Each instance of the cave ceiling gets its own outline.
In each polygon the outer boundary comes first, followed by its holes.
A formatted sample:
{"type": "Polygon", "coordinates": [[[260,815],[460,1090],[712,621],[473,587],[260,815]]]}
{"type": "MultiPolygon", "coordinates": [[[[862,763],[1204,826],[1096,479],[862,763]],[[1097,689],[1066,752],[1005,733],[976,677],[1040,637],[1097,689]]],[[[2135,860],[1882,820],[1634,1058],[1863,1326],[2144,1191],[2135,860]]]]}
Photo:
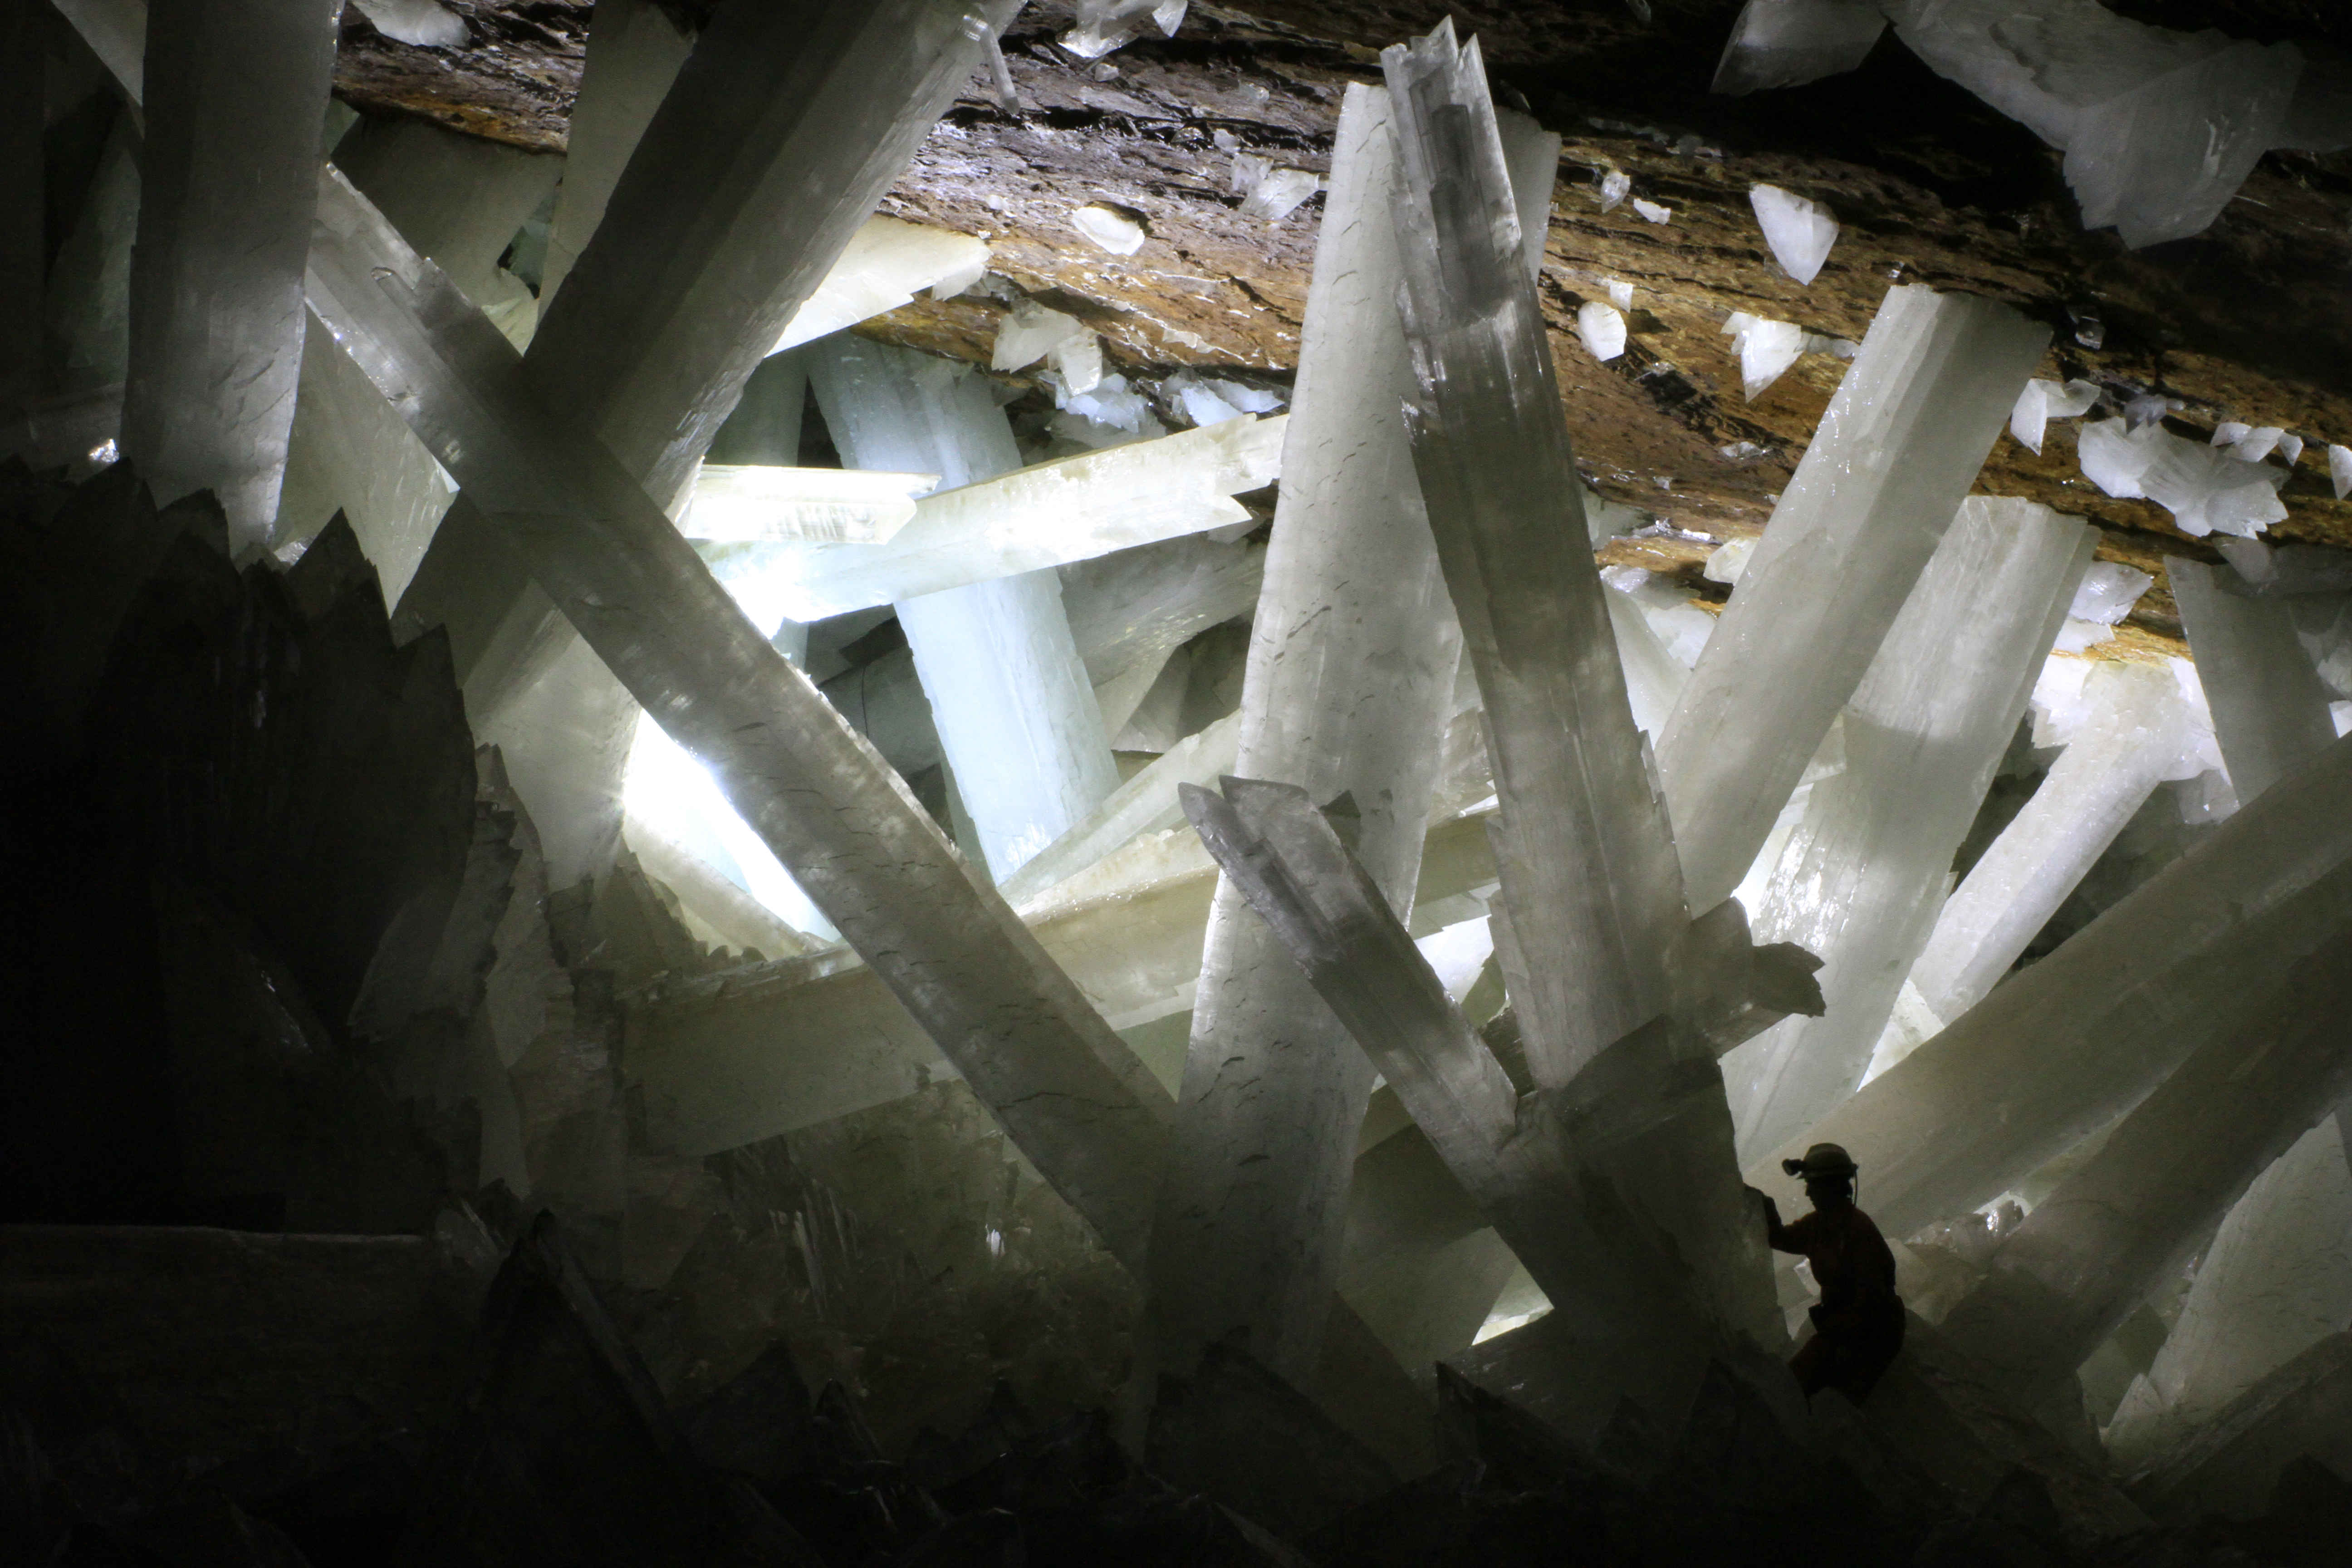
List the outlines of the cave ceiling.
{"type": "MultiPolygon", "coordinates": [[[[1604,546],[1605,559],[1671,572],[1704,593],[1696,568],[1717,542],[1759,532],[1835,386],[1843,362],[1811,353],[1749,403],[1724,320],[1741,310],[1836,338],[1861,339],[1885,289],[1899,280],[1996,297],[2051,324],[2054,344],[2041,374],[2179,399],[2174,431],[2201,439],[2224,419],[2281,426],[2311,443],[2282,494],[2291,514],[2272,539],[2352,547],[2352,504],[2333,498],[2324,446],[2352,437],[2352,317],[2341,301],[2352,262],[2352,155],[2271,153],[2207,234],[2137,250],[2081,226],[2054,150],[1922,66],[1889,32],[1856,73],[1737,99],[1707,90],[1739,0],[1656,0],[1646,25],[1617,0],[1444,5],[1423,0],[1263,0],[1247,10],[1196,3],[1176,37],[1149,37],[1097,63],[1061,51],[1062,8],[1031,5],[1004,38],[1020,112],[1003,109],[974,84],[927,141],[881,211],[988,238],[996,274],[1101,331],[1115,367],[1148,377],[1190,366],[1278,383],[1293,372],[1321,198],[1273,223],[1245,216],[1229,175],[1236,152],[1322,174],[1345,87],[1378,79],[1377,47],[1452,17],[1483,40],[1498,89],[1564,137],[1540,289],[1580,465],[1598,489],[1666,525],[1604,546]],[[1801,287],[1773,265],[1746,197],[1761,182],[1827,203],[1843,227],[1825,269],[1801,287]],[[1610,279],[1635,288],[1627,352],[1602,364],[1578,340],[1575,314],[1610,279]],[[1070,227],[1069,214],[1090,203],[1128,210],[1148,232],[1133,256],[1106,254],[1070,227]],[[1654,224],[1627,201],[1604,211],[1599,180],[1612,172],[1672,216],[1654,224]]],[[[363,113],[415,115],[520,147],[559,152],[580,78],[591,5],[573,0],[447,0],[473,33],[465,48],[418,48],[383,38],[354,7],[345,12],[337,91],[363,113]]],[[[2151,500],[2109,499],[2081,477],[2070,426],[2054,426],[2039,457],[2002,436],[1979,485],[2089,518],[2102,531],[2099,555],[2154,572],[2165,554],[2216,558],[2151,500]]],[[[2352,47],[2352,9],[2330,0],[2113,0],[2113,9],[2143,20],[2331,49],[2352,47]]],[[[911,305],[865,324],[869,334],[984,364],[1005,303],[970,295],[911,305]]],[[[2110,655],[2183,652],[2160,571],[2110,655]]],[[[709,6],[681,4],[672,13],[690,27],[709,6]]]]}

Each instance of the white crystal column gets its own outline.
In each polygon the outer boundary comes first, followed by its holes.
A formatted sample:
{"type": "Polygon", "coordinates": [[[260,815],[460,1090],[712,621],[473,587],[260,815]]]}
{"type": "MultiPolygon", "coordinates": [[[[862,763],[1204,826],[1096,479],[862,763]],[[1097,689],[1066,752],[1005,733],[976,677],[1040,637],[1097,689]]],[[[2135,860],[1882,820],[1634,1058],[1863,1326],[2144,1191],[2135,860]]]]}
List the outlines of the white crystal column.
{"type": "MultiPolygon", "coordinates": [[[[2053,952],[2019,973],[1774,1155],[1801,1155],[1810,1141],[1838,1142],[1863,1165],[1866,1205],[1888,1235],[1906,1235],[1922,1225],[1987,1203],[2126,1110],[2204,1043],[2245,1026],[2300,960],[2340,937],[2343,916],[2352,899],[2352,741],[2342,741],[2278,784],[2053,952]]],[[[1769,1161],[1749,1167],[1757,1177],[1769,1177],[1769,1161]]]]}
{"type": "MultiPolygon", "coordinates": [[[[1303,334],[1280,500],[1253,630],[1234,772],[1301,785],[1319,803],[1351,795],[1362,826],[1358,852],[1392,905],[1409,913],[1443,726],[1454,685],[1459,644],[1423,514],[1400,412],[1412,378],[1393,300],[1400,276],[1388,210],[1395,183],[1385,93],[1351,86],[1344,101],[1303,334]]],[[[1174,1142],[1152,1236],[1154,1353],[1163,1367],[1187,1363],[1201,1345],[1243,1327],[1254,1355],[1289,1376],[1312,1368],[1337,1272],[1354,1141],[1373,1077],[1370,1066],[1230,883],[1221,880],[1207,934],[1174,1142]]]]}
{"type": "Polygon", "coordinates": [[[288,461],[270,545],[274,548],[316,535],[339,512],[344,514],[378,577],[387,605],[397,605],[457,493],[446,473],[328,333],[314,321],[304,337],[299,397],[291,428],[288,461]]]}
{"type": "Polygon", "coordinates": [[[1401,167],[1393,218],[1406,287],[1402,297],[1416,386],[1407,411],[1414,462],[1444,574],[1477,679],[1500,805],[1493,836],[1503,895],[1496,945],[1527,1037],[1529,1071],[1561,1121],[1545,1133],[1574,1139],[1570,1152],[1624,1207],[1615,1261],[1652,1289],[1683,1294],[1696,1319],[1728,1335],[1762,1331],[1776,1337],[1764,1244],[1733,1158],[1732,1126],[1710,1047],[1679,1019],[1670,1025],[1672,954],[1690,926],[1672,839],[1631,706],[1603,588],[1586,546],[1589,533],[1551,356],[1504,168],[1507,159],[1476,45],[1457,48],[1449,22],[1425,38],[1384,51],[1401,167]]]}
{"type": "Polygon", "coordinates": [[[203,488],[215,491],[227,514],[233,545],[259,542],[274,521],[294,408],[304,327],[302,281],[318,179],[320,131],[336,45],[339,5],[321,0],[158,0],[151,6],[144,57],[145,127],[138,230],[131,268],[130,353],[121,446],[163,502],[203,488]]]}
{"type": "Polygon", "coordinates": [[[2145,1375],[2136,1380],[2105,1435],[2109,1451],[2124,1474],[2138,1469],[2192,1427],[2220,1414],[2236,1395],[2323,1338],[2352,1327],[2352,1170],[2348,1172],[2338,1117],[2329,1117],[2309,1131],[2257,1179],[2228,1214],[2203,1258],[2171,1331],[2145,1375]]]}
{"type": "Polygon", "coordinates": [[[2050,338],[2046,329],[1992,301],[1901,286],[1891,289],[1805,453],[1657,744],[1657,756],[1692,908],[1708,909],[1738,886],[1837,712],[1849,699],[1968,490],[2050,338]]]}
{"type": "Polygon", "coordinates": [[[1912,969],[1909,980],[1935,1018],[1948,1023],[1990,993],[2162,780],[2177,771],[2188,736],[2189,714],[2178,681],[2163,668],[2102,662],[2086,679],[2084,696],[2091,711],[2031,797],[1943,905],[1931,935],[1912,969]]]}
{"type": "MultiPolygon", "coordinates": [[[[1941,1331],[2029,1400],[2055,1389],[2162,1280],[2174,1277],[2258,1175],[2328,1115],[2352,1082],[2352,964],[2345,959],[2352,931],[2352,868],[2332,872],[2325,905],[2310,910],[2316,940],[2232,1026],[2206,1039],[2127,1116],[2084,1166],[2060,1184],[2001,1245],[1984,1282],[1946,1317],[1941,1331]]],[[[2243,974],[2224,974],[2210,983],[2252,989],[2243,974]]]]}
{"type": "Polygon", "coordinates": [[[1788,1018],[1721,1058],[1738,1126],[1742,1163],[1801,1132],[1859,1085],[1906,974],[1931,931],[1954,858],[2023,713],[2034,681],[2091,553],[2088,526],[2029,501],[1970,498],[1923,572],[1842,717],[1846,768],[1815,784],[1749,922],[1757,942],[1794,942],[1822,959],[1823,1016],[1788,1018]]]}
{"type": "Polygon", "coordinates": [[[2166,575],[2178,605],[2234,793],[2242,806],[2336,738],[2329,710],[2331,696],[2296,636],[2289,599],[2242,597],[2227,592],[2221,584],[2235,574],[2230,569],[2168,556],[2166,575]]]}
{"type": "Polygon", "coordinates": [[[0,407],[11,407],[34,394],[40,347],[44,275],[47,267],[43,151],[45,54],[37,0],[0,0],[0,407]]]}
{"type": "MultiPolygon", "coordinates": [[[[604,206],[608,216],[543,315],[524,364],[538,396],[604,444],[667,510],[679,503],[707,443],[732,408],[743,384],[980,59],[978,24],[954,0],[892,0],[852,8],[801,1],[719,11],[647,124],[604,206]]],[[[467,678],[469,708],[576,752],[516,767],[517,777],[584,774],[620,754],[608,730],[625,735],[634,721],[616,684],[565,689],[537,679],[545,660],[476,669],[467,678]]],[[[499,629],[481,646],[514,658],[571,636],[516,576],[421,574],[452,592],[412,607],[425,623],[488,620],[499,629]]],[[[617,823],[621,781],[616,771],[574,798],[599,803],[600,823],[582,826],[582,838],[604,838],[602,818],[617,823]]],[[[478,549],[482,523],[462,497],[444,527],[460,531],[450,548],[478,549]]],[[[543,831],[562,831],[531,802],[543,831]]]]}
{"type": "MultiPolygon", "coordinates": [[[[498,145],[416,121],[362,121],[335,148],[338,167],[419,252],[428,257],[520,346],[529,341],[537,308],[525,287],[497,265],[520,226],[539,207],[565,169],[565,159],[498,145]]],[[[310,536],[339,510],[348,517],[380,579],[388,602],[396,605],[449,508],[455,492],[442,469],[333,342],[313,339],[305,343],[302,377],[273,545],[310,536]]],[[[527,784],[520,786],[535,805],[553,805],[551,797],[527,784]]]]}
{"type": "MultiPolygon", "coordinates": [[[[1049,569],[902,600],[897,606],[948,761],[993,875],[1000,880],[1091,813],[1119,784],[1099,713],[1062,607],[1059,577],[1049,569]]],[[[885,471],[940,473],[944,488],[960,488],[1022,467],[1008,419],[992,397],[988,382],[959,365],[844,333],[803,350],[826,423],[847,466],[885,471]]]]}
{"type": "Polygon", "coordinates": [[[803,1],[719,10],[643,133],[605,206],[604,220],[550,305],[529,357],[534,382],[552,408],[597,435],[666,508],[672,504],[750,376],[982,59],[982,9],[950,0],[890,0],[848,7],[803,1]]]}
{"type": "Polygon", "coordinates": [[[331,169],[324,177],[307,289],[320,320],[498,525],[585,641],[680,744],[708,763],[736,808],[973,1087],[1040,1173],[1133,1267],[1138,1267],[1170,1109],[1163,1091],[987,884],[974,875],[878,757],[749,621],[673,526],[604,446],[544,407],[509,342],[331,169]]]}
{"type": "Polygon", "coordinates": [[[551,301],[598,227],[625,166],[693,47],[693,40],[656,0],[595,0],[579,90],[569,122],[563,184],[551,221],[541,285],[541,305],[551,301]]]}

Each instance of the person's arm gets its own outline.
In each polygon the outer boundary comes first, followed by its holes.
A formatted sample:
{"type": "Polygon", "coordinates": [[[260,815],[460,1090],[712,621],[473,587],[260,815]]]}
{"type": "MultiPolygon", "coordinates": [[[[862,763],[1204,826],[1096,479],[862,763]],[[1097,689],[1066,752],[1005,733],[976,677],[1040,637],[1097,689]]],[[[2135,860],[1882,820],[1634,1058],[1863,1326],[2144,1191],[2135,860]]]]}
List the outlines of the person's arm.
{"type": "Polygon", "coordinates": [[[1768,1244],[1773,1249],[1785,1252],[1801,1253],[1804,1249],[1796,1237],[1793,1228],[1783,1224],[1775,1200],[1768,1194],[1751,1186],[1747,1189],[1761,1206],[1765,1221],[1768,1244]]]}

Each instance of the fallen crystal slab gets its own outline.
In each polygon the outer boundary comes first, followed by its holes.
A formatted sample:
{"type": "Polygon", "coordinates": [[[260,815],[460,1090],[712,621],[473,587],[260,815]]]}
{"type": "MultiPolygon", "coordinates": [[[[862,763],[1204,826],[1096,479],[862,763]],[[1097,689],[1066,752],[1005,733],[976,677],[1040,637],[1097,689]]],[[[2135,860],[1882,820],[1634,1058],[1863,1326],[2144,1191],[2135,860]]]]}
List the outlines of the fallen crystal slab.
{"type": "Polygon", "coordinates": [[[784,609],[796,620],[812,621],[961,585],[1079,562],[1116,551],[1249,521],[1251,513],[1230,497],[1264,487],[1278,476],[1286,416],[1243,419],[1039,465],[919,500],[915,518],[885,544],[790,544],[799,557],[798,580],[784,609]]]}
{"type": "Polygon", "coordinates": [[[2341,500],[2352,493],[2352,448],[2332,444],[2327,448],[2328,468],[2332,489],[2336,499],[2341,500]]]}
{"type": "Polygon", "coordinates": [[[1875,0],[1747,0],[1725,47],[1710,90],[1737,95],[1765,89],[1797,86],[1857,68],[1867,56],[1886,25],[1875,0]]]}
{"type": "Polygon", "coordinates": [[[1840,227],[1828,211],[1816,203],[1767,184],[1751,187],[1749,203],[1778,265],[1800,284],[1810,284],[1819,273],[1837,238],[1840,227]]]}
{"type": "Polygon", "coordinates": [[[1809,1142],[1835,1142],[1852,1151],[1865,1171],[1871,1213],[1894,1236],[1990,1202],[2139,1100],[2195,1050],[2244,1025],[2303,957],[2327,942],[2336,907],[2352,895],[2342,868],[2352,859],[2352,742],[2340,741],[2235,815],[2049,955],[2011,978],[1775,1155],[1801,1155],[1809,1142]]]}
{"type": "Polygon", "coordinates": [[[2222,584],[2231,569],[2168,556],[2165,567],[2236,796],[2242,806],[2336,739],[2329,708],[2332,697],[2297,637],[2291,602],[2252,598],[2227,593],[2222,584]]]}
{"type": "MultiPolygon", "coordinates": [[[[2090,709],[2034,793],[1943,905],[1932,933],[1911,969],[1909,983],[1937,1020],[1956,1019],[1990,993],[2161,781],[2181,775],[2189,763],[2189,714],[2178,683],[2166,669],[2103,662],[2092,672],[2082,695],[2090,709]]],[[[1873,1073],[1893,1065],[1883,1046],[1873,1073]]]]}
{"type": "Polygon", "coordinates": [[[991,256],[987,241],[948,230],[878,216],[868,219],[855,234],[810,298],[795,311],[772,352],[780,353],[908,304],[919,291],[929,290],[935,298],[951,298],[981,279],[991,256]]]}
{"type": "Polygon", "coordinates": [[[1890,290],[1782,498],[1656,749],[1690,901],[1707,909],[1738,886],[1833,719],[1853,692],[1979,470],[2017,395],[2048,344],[2046,330],[1990,301],[1900,287],[1890,290]]]}
{"type": "MultiPolygon", "coordinates": [[[[2284,1476],[2324,1465],[2339,1475],[2352,1464],[2345,1435],[2352,1432],[2352,1331],[2329,1335],[2253,1384],[2201,1426],[2191,1431],[2132,1479],[2134,1489],[2160,1518],[2181,1523],[2222,1513],[2242,1518],[2258,1517],[2272,1506],[2284,1476]]],[[[2312,1477],[2325,1489],[2329,1477],[2312,1477]]]]}
{"type": "Polygon", "coordinates": [[[2092,548],[2088,526],[2029,501],[1970,497],[1912,591],[1842,717],[1846,768],[1815,785],[1749,919],[1759,941],[1793,943],[1821,957],[1825,1016],[1790,1019],[1723,1059],[1725,1080],[1738,1121],[1743,1164],[1801,1132],[1859,1086],[1906,973],[1927,940],[1950,867],[2022,715],[2043,658],[2092,548]]]}
{"type": "Polygon", "coordinates": [[[887,542],[916,515],[917,499],[938,486],[940,475],[704,463],[677,528],[687,538],[719,542],[887,542]]]}

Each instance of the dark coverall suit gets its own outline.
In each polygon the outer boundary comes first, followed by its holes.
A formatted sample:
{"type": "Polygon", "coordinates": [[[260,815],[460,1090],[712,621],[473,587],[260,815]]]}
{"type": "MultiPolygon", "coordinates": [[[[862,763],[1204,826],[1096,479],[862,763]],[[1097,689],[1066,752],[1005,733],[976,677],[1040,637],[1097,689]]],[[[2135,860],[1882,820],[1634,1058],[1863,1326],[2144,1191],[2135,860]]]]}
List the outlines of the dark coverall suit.
{"type": "Polygon", "coordinates": [[[1801,1348],[1790,1363],[1808,1398],[1823,1387],[1834,1388],[1858,1405],[1864,1400],[1900,1349],[1905,1331],[1905,1310],[1895,1290],[1895,1259],[1873,1220],[1849,1202],[1817,1209],[1790,1224],[1780,1224],[1776,1209],[1770,1212],[1767,1238],[1773,1248],[1807,1257],[1822,1299],[1809,1310],[1816,1335],[1801,1348]]]}

